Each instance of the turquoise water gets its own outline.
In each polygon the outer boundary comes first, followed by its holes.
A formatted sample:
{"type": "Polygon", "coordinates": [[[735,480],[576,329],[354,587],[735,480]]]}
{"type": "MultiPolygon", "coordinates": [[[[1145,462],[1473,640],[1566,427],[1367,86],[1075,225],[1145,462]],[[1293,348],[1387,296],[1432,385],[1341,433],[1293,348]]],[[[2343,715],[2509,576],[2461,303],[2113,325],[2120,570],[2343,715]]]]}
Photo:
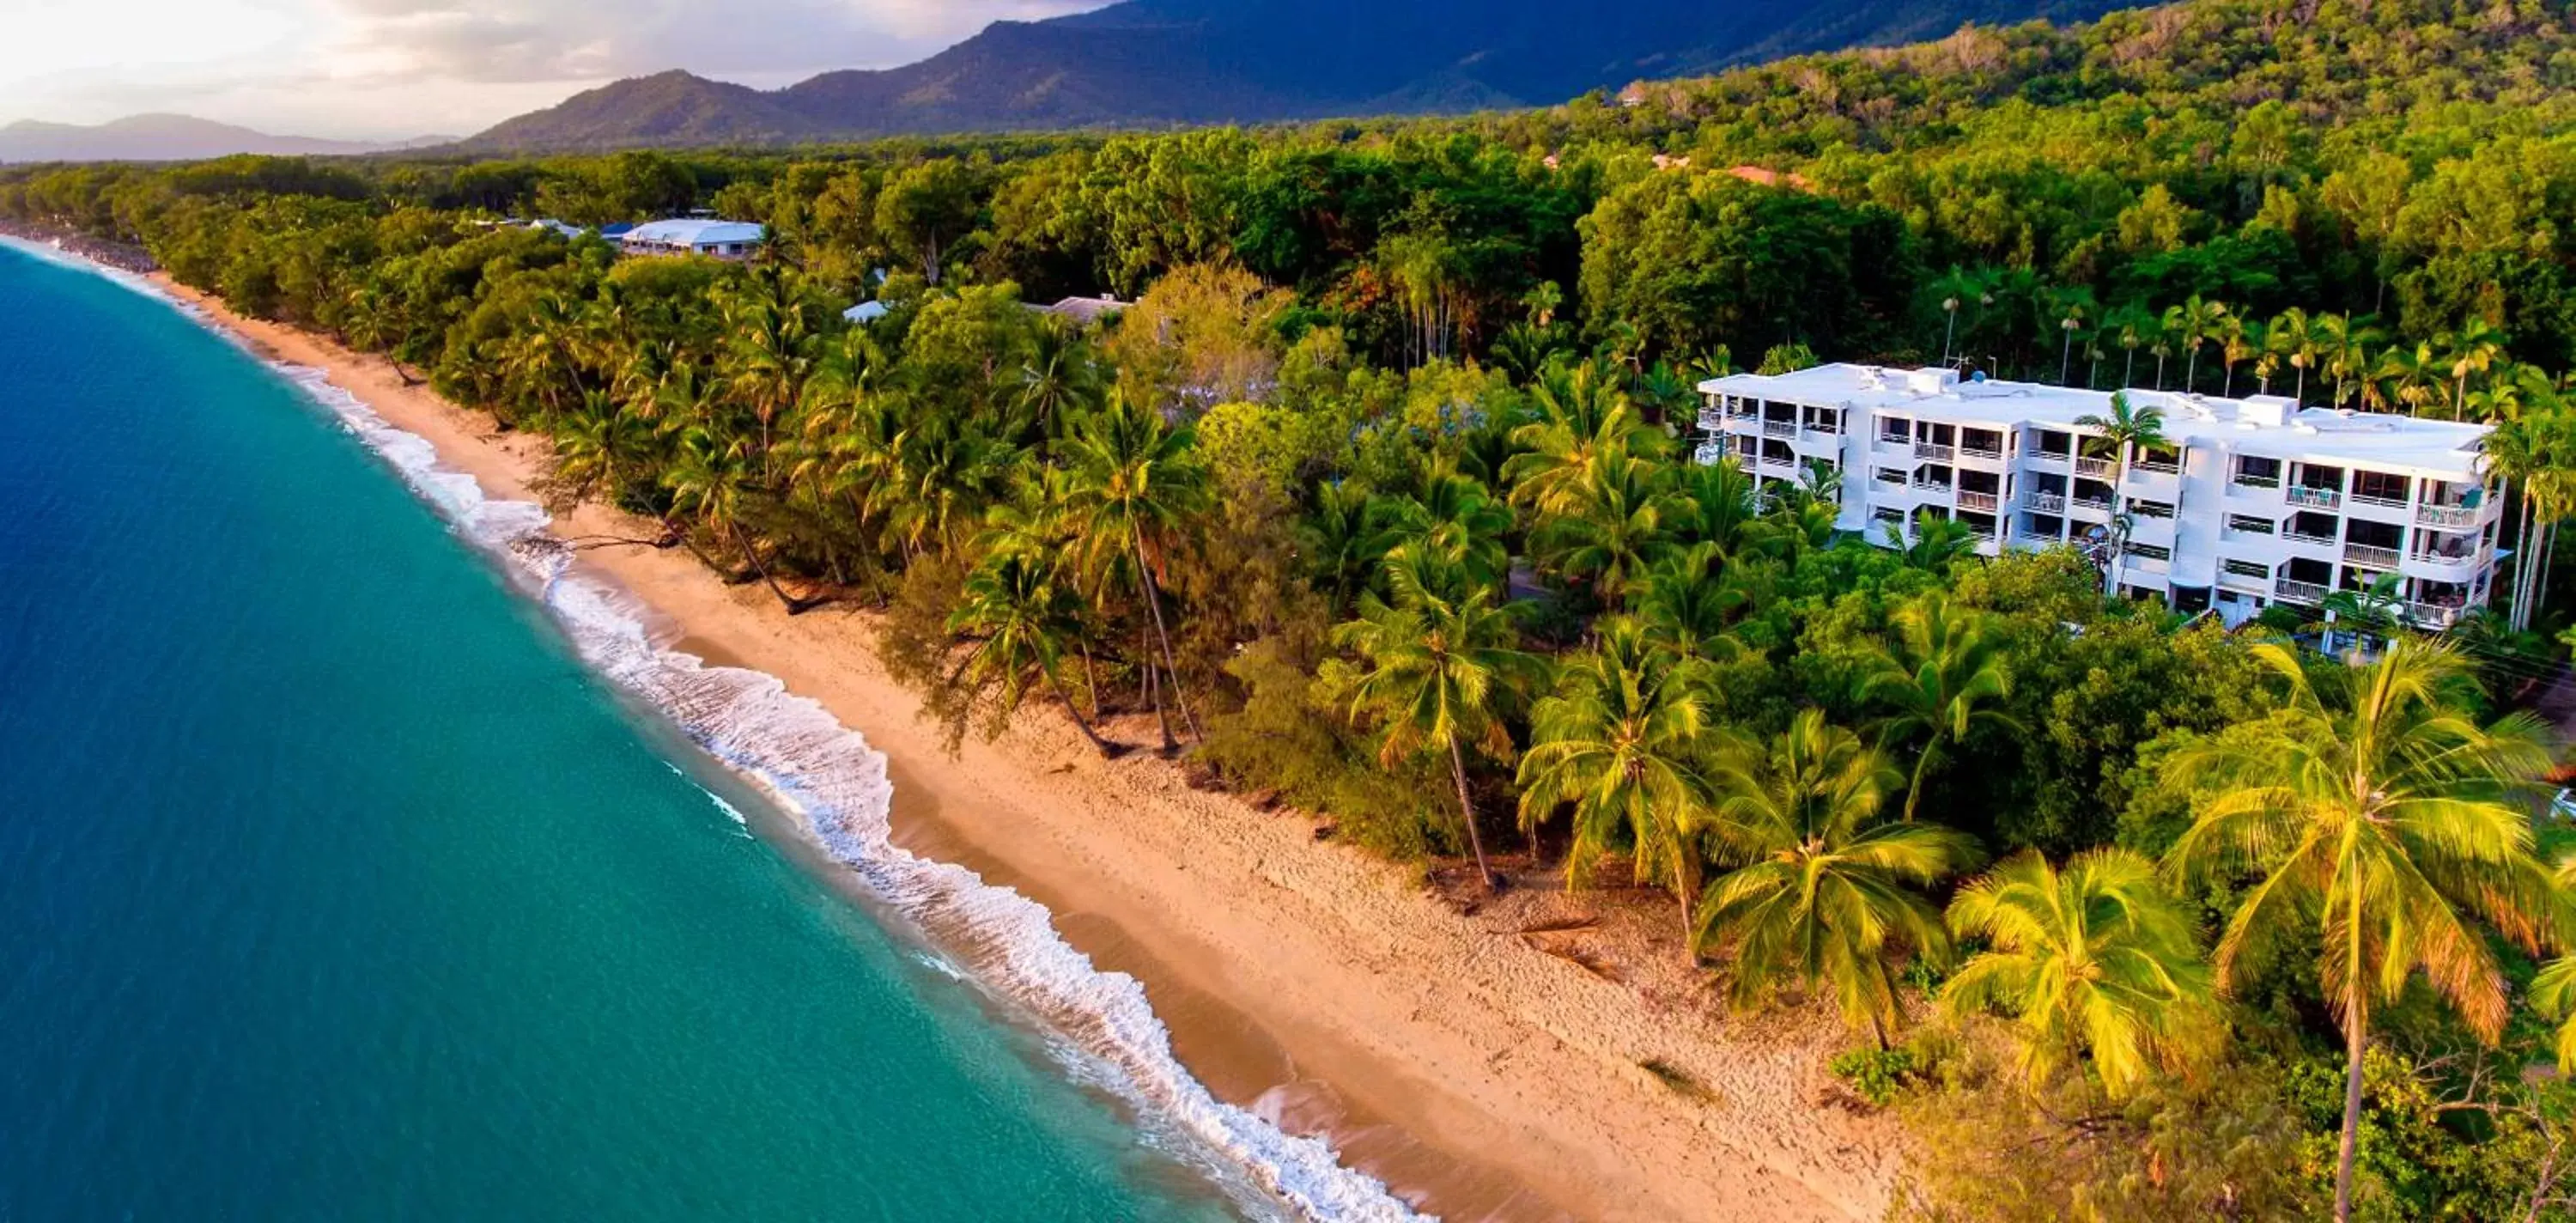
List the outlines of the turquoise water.
{"type": "Polygon", "coordinates": [[[306,395],[170,309],[100,278],[0,249],[0,1219],[1203,1219],[1233,1215],[1249,1192],[1181,1128],[1122,1102],[1135,1077],[1013,1019],[1004,997],[939,969],[939,955],[736,821],[760,802],[592,671],[562,627],[306,395]]]}

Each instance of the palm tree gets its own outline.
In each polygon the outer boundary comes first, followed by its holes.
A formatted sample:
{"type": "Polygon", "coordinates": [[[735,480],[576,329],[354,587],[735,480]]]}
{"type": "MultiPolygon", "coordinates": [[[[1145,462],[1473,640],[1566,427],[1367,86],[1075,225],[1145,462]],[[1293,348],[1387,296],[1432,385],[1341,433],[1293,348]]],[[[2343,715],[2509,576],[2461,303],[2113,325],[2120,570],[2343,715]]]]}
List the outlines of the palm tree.
{"type": "Polygon", "coordinates": [[[2340,408],[2344,402],[2346,385],[2353,380],[2367,378],[2370,367],[2369,352],[2380,340],[2379,330],[2367,322],[2340,315],[2318,315],[2313,322],[2324,367],[2335,377],[2335,390],[2328,406],[2340,408]]]}
{"type": "MultiPolygon", "coordinates": [[[[2188,353],[2185,392],[2196,390],[2196,365],[2199,352],[2209,340],[2220,337],[2231,315],[2225,304],[2193,294],[2178,308],[2182,325],[2173,333],[2188,353]]],[[[2170,309],[2166,317],[2170,326],[2176,312],[2170,309]]]]}
{"type": "Polygon", "coordinates": [[[1942,988],[1942,1007],[1957,1016],[1997,1006],[2016,1017],[2025,1075],[2034,1091],[2060,1068],[2088,1055],[2109,1097],[2123,1100],[2158,1070],[2175,1068],[2202,1050],[2218,1032],[2208,1005],[2212,986],[2192,918],[2158,883],[2154,863],[2126,849],[2106,848],[2078,854],[2059,871],[2035,850],[2023,850],[1961,890],[1948,909],[1948,928],[1960,939],[1985,941],[1992,948],[1969,958],[1942,988]]]}
{"type": "Polygon", "coordinates": [[[2125,388],[2134,386],[2134,365],[2138,349],[2147,345],[2156,334],[2159,324],[2155,316],[2142,307],[2132,303],[2116,308],[2106,321],[2106,326],[2114,332],[2117,342],[2126,354],[2121,386],[2125,388]]]}
{"type": "Polygon", "coordinates": [[[972,691],[1000,688],[996,722],[1018,707],[1034,680],[1062,705],[1080,732],[1104,758],[1115,756],[1116,748],[1100,736],[1073,701],[1059,677],[1066,646],[1082,636],[1081,609],[1075,596],[1057,583],[1052,559],[1019,549],[1004,549],[990,556],[965,579],[957,604],[947,621],[948,632],[976,640],[956,675],[972,691]]]}
{"type": "Polygon", "coordinates": [[[1510,508],[1492,497],[1480,481],[1452,470],[1444,457],[1426,475],[1419,496],[1384,503],[1378,536],[1370,549],[1378,556],[1409,543],[1460,566],[1472,580],[1492,585],[1503,582],[1511,560],[1504,538],[1514,525],[1510,508]]]}
{"type": "Polygon", "coordinates": [[[2346,631],[2354,634],[2356,651],[2366,650],[2370,641],[2385,641],[2396,631],[2405,605],[2400,574],[2381,574],[2362,587],[2336,589],[2320,599],[2320,611],[2330,618],[2309,628],[2346,631]]]}
{"type": "Polygon", "coordinates": [[[1512,442],[1524,450],[1506,462],[1502,474],[1511,487],[1510,499],[1543,514],[1561,514],[1574,504],[1595,456],[1649,457],[1661,435],[1647,431],[1614,372],[1598,363],[1587,362],[1568,368],[1550,369],[1532,393],[1542,416],[1513,430],[1512,442]]]}
{"type": "Polygon", "coordinates": [[[2061,364],[2060,385],[2068,385],[2071,374],[2072,343],[2078,333],[2097,310],[2090,291],[2079,286],[2052,291],[2049,296],[2061,335],[2061,364]]]}
{"type": "Polygon", "coordinates": [[[2304,309],[2293,307],[2274,317],[2265,332],[2268,348],[2296,370],[2293,400],[2303,405],[2305,378],[2310,367],[2317,363],[2321,342],[2320,331],[2304,309]]]}
{"type": "Polygon", "coordinates": [[[733,543],[757,576],[792,616],[808,609],[812,604],[788,594],[777,580],[745,528],[753,500],[759,495],[757,476],[740,445],[728,443],[703,428],[693,428],[683,436],[675,461],[665,470],[661,480],[671,494],[673,515],[694,518],[702,529],[733,543]]]}
{"type": "Polygon", "coordinates": [[[1679,655],[1690,658],[1731,656],[1730,641],[1723,637],[1730,616],[1750,602],[1748,592],[1732,580],[1736,571],[1726,567],[1716,543],[1702,542],[1668,554],[1652,567],[1636,599],[1637,613],[1650,639],[1679,655]]]}
{"type": "Polygon", "coordinates": [[[2270,720],[2183,748],[2171,762],[2175,781],[2203,792],[2196,821],[2171,850],[2167,864],[2190,878],[2249,870],[2258,877],[2225,927],[2215,957],[2221,985],[2236,981],[2243,963],[2288,936],[2319,936],[2321,984],[2345,1031],[2347,1076],[2336,1198],[2337,1219],[2349,1219],[2365,1050],[2372,1005],[2396,1000],[2418,969],[2476,1033],[2492,1041],[2508,1013],[2506,982],[2476,917],[2525,944],[2536,943],[2551,881],[2531,856],[2530,818],[2511,798],[2543,777],[2552,763],[2541,724],[2524,713],[2481,727],[2468,712],[2469,670],[2452,649],[2404,638],[2370,666],[2306,668],[2295,651],[2274,642],[2254,646],[2256,657],[2287,683],[2287,706],[2270,720]]]}
{"type": "MultiPolygon", "coordinates": [[[[1134,405],[1113,389],[1102,409],[1085,415],[1070,440],[1071,472],[1067,509],[1077,526],[1077,539],[1092,572],[1105,576],[1124,571],[1143,597],[1164,666],[1186,726],[1194,739],[1199,735],[1176,664],[1158,590],[1159,561],[1167,559],[1189,521],[1209,506],[1208,474],[1196,455],[1194,435],[1188,427],[1169,427],[1159,413],[1134,405]]],[[[1155,705],[1168,751],[1174,746],[1156,686],[1155,705]]]]}
{"type": "Polygon", "coordinates": [[[1671,524],[1677,533],[1690,540],[1714,545],[1720,563],[1731,562],[1746,552],[1758,532],[1747,530],[1760,516],[1754,483],[1731,454],[1712,464],[1692,464],[1679,473],[1678,505],[1671,524]]]}
{"type": "Polygon", "coordinates": [[[1615,453],[1596,453],[1578,485],[1568,491],[1568,504],[1535,533],[1532,546],[1561,574],[1587,580],[1594,596],[1613,606],[1643,572],[1674,547],[1664,523],[1677,509],[1676,499],[1659,487],[1670,468],[1615,453]]]}
{"type": "Polygon", "coordinates": [[[1933,290],[1941,295],[1940,305],[1945,315],[1945,330],[1943,364],[1947,366],[1951,363],[1955,345],[1956,316],[1959,309],[1970,300],[1989,300],[1988,279],[1980,274],[1967,272],[1954,264],[1949,272],[1933,284],[1933,290]]]}
{"type": "Polygon", "coordinates": [[[2375,399],[2381,408],[2404,404],[2412,415],[2420,415],[2422,407],[2434,397],[2433,380],[2441,365],[2429,342],[2420,342],[2411,348],[2401,344],[2391,346],[2381,354],[2370,383],[2364,386],[2365,396],[2375,399]]]}
{"type": "Polygon", "coordinates": [[[1977,854],[1972,837],[1932,824],[1881,822],[1880,811],[1899,781],[1897,770],[1850,731],[1826,723],[1821,710],[1807,709],[1769,744],[1730,735],[1710,773],[1714,833],[1738,867],[1710,882],[1701,899],[1693,948],[1732,947],[1731,997],[1739,1006],[1757,1003],[1779,981],[1794,979],[1809,989],[1828,982],[1848,1024],[1869,1027],[1883,1050],[1888,1047],[1888,1025],[1899,1014],[1890,957],[1902,949],[1935,961],[1948,957],[1950,945],[1937,910],[1915,889],[1974,865],[1977,854]]]}
{"type": "MultiPolygon", "coordinates": [[[[2109,416],[2088,414],[2077,417],[2074,424],[2097,431],[2096,435],[2115,449],[2117,463],[2113,492],[2113,517],[2116,522],[2126,516],[2126,480],[2134,451],[2165,448],[2169,445],[2163,431],[2163,413],[2155,407],[2133,408],[2124,390],[2111,396],[2109,416]]],[[[2115,540],[2106,571],[2106,590],[2116,598],[2126,542],[2115,540]]]]}
{"type": "Polygon", "coordinates": [[[2483,318],[2471,318],[2457,330],[2439,337],[2437,343],[2454,382],[2454,420],[2465,419],[2467,390],[2466,382],[2470,374],[2486,372],[2503,354],[2506,335],[2483,318]]]}
{"type": "Polygon", "coordinates": [[[1447,754],[1463,824],[1484,889],[1490,894],[1498,885],[1485,854],[1463,760],[1470,744],[1496,757],[1508,757],[1512,744],[1500,715],[1507,696],[1519,687],[1534,686],[1546,669],[1543,661],[1516,648],[1517,634],[1492,587],[1472,582],[1438,558],[1400,548],[1385,561],[1391,602],[1371,592],[1362,596],[1359,618],[1336,628],[1333,641],[1360,656],[1358,668],[1336,659],[1327,662],[1322,678],[1328,692],[1347,693],[1352,717],[1372,719],[1381,729],[1380,763],[1390,768],[1419,750],[1447,754]]]}
{"type": "Polygon", "coordinates": [[[1924,509],[1917,512],[1910,542],[1900,524],[1892,522],[1883,525],[1887,546],[1895,551],[1905,566],[1937,574],[1945,574],[1953,561],[1975,553],[1976,537],[1965,523],[1924,509]]]}
{"type": "Polygon", "coordinates": [[[1882,746],[1921,732],[1927,735],[1908,783],[1903,819],[1913,823],[1926,777],[1945,746],[1956,747],[1976,725],[1994,725],[2017,730],[2019,724],[1991,704],[2010,695],[2010,682],[1999,643],[1990,637],[1986,619],[1981,613],[1952,605],[1945,594],[1933,590],[1904,605],[1892,619],[1897,648],[1876,653],[1873,672],[1864,680],[1863,695],[1895,710],[1879,726],[1882,746]]]}
{"type": "Polygon", "coordinates": [[[2264,327],[2259,321],[2241,318],[2231,314],[2223,318],[2218,325],[2216,335],[2222,346],[2222,360],[2225,374],[2221,398],[2233,398],[2233,376],[2238,365],[2267,351],[2264,327]]]}
{"type": "Polygon", "coordinates": [[[1691,932],[1691,906],[1700,888],[1705,789],[1694,763],[1711,723],[1704,664],[1656,646],[1638,622],[1621,616],[1603,626],[1597,647],[1560,668],[1554,692],[1532,709],[1532,741],[1518,768],[1521,824],[1532,831],[1560,805],[1572,804],[1574,825],[1565,870],[1568,891],[1585,881],[1599,860],[1623,842],[1632,847],[1635,881],[1670,885],[1679,904],[1686,948],[1691,932]]]}

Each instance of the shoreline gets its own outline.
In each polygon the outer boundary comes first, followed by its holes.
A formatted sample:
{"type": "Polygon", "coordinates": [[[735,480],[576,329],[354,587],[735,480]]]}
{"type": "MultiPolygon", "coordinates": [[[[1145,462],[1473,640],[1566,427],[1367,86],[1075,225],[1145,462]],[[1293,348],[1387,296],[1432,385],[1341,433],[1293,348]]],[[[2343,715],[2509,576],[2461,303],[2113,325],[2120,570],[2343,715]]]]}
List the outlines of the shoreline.
{"type": "MultiPolygon", "coordinates": [[[[683,636],[677,648],[769,674],[861,733],[889,760],[895,845],[969,870],[1045,905],[1064,940],[1101,966],[1139,979],[1182,1062],[1217,1098],[1331,1142],[1344,1161],[1432,1213],[1489,1219],[1867,1219],[1883,1215],[1899,1164],[1892,1123],[1820,1104],[1819,1053],[1849,1042],[1816,1022],[1719,1018],[1689,979],[1616,982],[1546,937],[1624,920],[1615,896],[1566,897],[1522,889],[1463,918],[1390,865],[1315,838],[1311,819],[1188,788],[1177,767],[1142,753],[1100,762],[1060,718],[1034,710],[997,743],[967,742],[953,759],[874,658],[872,615],[834,604],[791,619],[759,585],[728,587],[683,550],[609,546],[582,551],[579,565],[623,588],[683,636]],[[1676,1091],[1668,1071],[1700,1089],[1676,1091]]],[[[150,281],[270,359],[314,369],[499,499],[536,501],[529,487],[547,463],[543,438],[495,432],[489,420],[401,380],[386,362],[279,325],[235,317],[217,301],[155,274],[150,281]]],[[[559,539],[650,536],[652,529],[599,505],[560,513],[550,529],[559,539]]],[[[1140,743],[1135,725],[1110,729],[1140,743]]]]}

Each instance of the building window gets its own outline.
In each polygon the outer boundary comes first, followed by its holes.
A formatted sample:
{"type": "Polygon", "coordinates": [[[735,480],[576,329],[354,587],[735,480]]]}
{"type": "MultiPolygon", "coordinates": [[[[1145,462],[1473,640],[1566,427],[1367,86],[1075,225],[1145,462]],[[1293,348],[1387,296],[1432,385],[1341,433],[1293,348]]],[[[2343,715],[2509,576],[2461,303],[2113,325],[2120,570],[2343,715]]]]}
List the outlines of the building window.
{"type": "Polygon", "coordinates": [[[2232,559],[2223,562],[2224,571],[2229,574],[2259,580],[2268,580],[2271,576],[2269,566],[2261,563],[2232,559]]]}
{"type": "Polygon", "coordinates": [[[1875,470],[1875,477],[1878,482],[1901,487],[1907,483],[1907,474],[1904,470],[1880,467],[1875,470]]]}
{"type": "Polygon", "coordinates": [[[2406,505],[2410,498],[2411,478],[2401,475],[2365,470],[2354,470],[2351,494],[2355,500],[2384,505],[2406,505]]]}
{"type": "Polygon", "coordinates": [[[2255,516],[2241,514],[2228,516],[2227,527],[2229,531],[2249,534],[2272,535],[2276,533],[2276,524],[2271,520],[2255,516]]]}
{"type": "Polygon", "coordinates": [[[2257,456],[2238,456],[2233,480],[2238,485],[2259,488],[2278,488],[2281,482],[2281,460],[2257,456]]]}
{"type": "Polygon", "coordinates": [[[2175,514],[2175,506],[2170,503],[2140,498],[2132,500],[2129,504],[2132,512],[2140,516],[2164,519],[2172,519],[2175,514]]]}

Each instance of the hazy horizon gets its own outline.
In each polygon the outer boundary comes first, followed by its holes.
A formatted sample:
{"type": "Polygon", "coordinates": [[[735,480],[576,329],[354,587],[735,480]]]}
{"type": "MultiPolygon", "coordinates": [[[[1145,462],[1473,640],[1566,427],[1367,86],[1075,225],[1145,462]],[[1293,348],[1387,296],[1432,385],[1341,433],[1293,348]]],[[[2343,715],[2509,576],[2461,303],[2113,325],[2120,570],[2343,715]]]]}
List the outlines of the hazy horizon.
{"type": "Polygon", "coordinates": [[[895,66],[933,54],[997,20],[1033,20],[1101,7],[1110,0],[736,0],[722,8],[658,0],[598,4],[564,0],[0,0],[0,16],[18,36],[0,43],[0,126],[23,120],[92,125],[142,113],[178,113],[282,135],[354,140],[399,140],[430,134],[465,135],[613,80],[676,68],[765,89],[833,69],[895,66]]]}

